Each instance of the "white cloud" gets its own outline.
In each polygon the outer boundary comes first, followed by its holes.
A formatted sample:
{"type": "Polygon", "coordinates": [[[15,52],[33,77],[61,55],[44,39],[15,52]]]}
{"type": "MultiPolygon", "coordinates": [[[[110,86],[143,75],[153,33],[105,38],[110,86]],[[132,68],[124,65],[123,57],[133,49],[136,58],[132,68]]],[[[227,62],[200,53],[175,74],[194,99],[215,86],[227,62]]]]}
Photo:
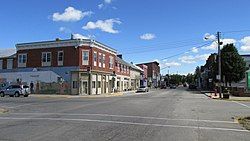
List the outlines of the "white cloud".
{"type": "Polygon", "coordinates": [[[64,27],[60,27],[59,30],[61,32],[63,32],[67,29],[64,27]]]}
{"type": "MultiPolygon", "coordinates": [[[[98,7],[100,9],[104,9],[108,7],[108,5],[109,5],[114,1],[112,0],[104,0],[103,3],[99,4],[98,7]]],[[[114,9],[114,8],[113,7],[113,9],[114,9]]]]}
{"type": "Polygon", "coordinates": [[[112,1],[113,0],[104,0],[105,3],[110,4],[112,1]]]}
{"type": "Polygon", "coordinates": [[[179,60],[184,63],[190,64],[197,63],[199,61],[203,61],[207,59],[208,58],[210,54],[201,54],[203,55],[198,55],[192,56],[194,55],[188,55],[180,57],[179,60]]]}
{"type": "Polygon", "coordinates": [[[76,33],[78,34],[73,34],[73,39],[90,39],[90,38],[83,35],[76,33]]]}
{"type": "MultiPolygon", "coordinates": [[[[218,45],[217,42],[213,41],[215,42],[212,42],[212,44],[208,46],[202,47],[202,49],[207,50],[217,50],[218,49],[218,45]]],[[[223,39],[220,41],[224,43],[221,45],[221,49],[224,45],[231,44],[233,43],[234,45],[237,41],[234,39],[223,39]]]]}
{"type": "Polygon", "coordinates": [[[198,53],[198,51],[199,53],[198,48],[194,47],[190,50],[194,53],[198,53]]]}
{"type": "Polygon", "coordinates": [[[4,49],[0,49],[0,57],[6,57],[12,55],[16,53],[16,49],[14,48],[2,48],[4,49]]]}
{"type": "Polygon", "coordinates": [[[99,4],[98,7],[100,9],[102,9],[104,6],[103,2],[102,4],[99,4]]]}
{"type": "Polygon", "coordinates": [[[165,62],[164,65],[167,66],[174,67],[181,66],[181,64],[177,62],[173,61],[171,62],[165,62]]]}
{"type": "Polygon", "coordinates": [[[89,16],[93,14],[93,12],[91,11],[86,11],[84,12],[76,9],[72,7],[69,7],[65,9],[64,13],[60,14],[61,13],[57,12],[52,15],[53,21],[58,21],[69,22],[73,22],[78,21],[82,19],[86,16],[89,16]]]}
{"type": "Polygon", "coordinates": [[[248,37],[244,37],[244,38],[240,40],[240,43],[243,45],[240,47],[241,51],[246,52],[250,52],[250,36],[246,36],[248,37]]]}
{"type": "Polygon", "coordinates": [[[145,40],[151,40],[157,37],[153,34],[151,33],[146,33],[142,35],[141,34],[140,39],[145,40]]]}
{"type": "Polygon", "coordinates": [[[97,38],[93,35],[89,35],[85,36],[81,34],[75,33],[77,34],[73,34],[73,39],[92,39],[97,38]]]}
{"type": "Polygon", "coordinates": [[[61,32],[67,33],[71,33],[71,30],[65,27],[60,27],[59,30],[61,32]]]}
{"type": "Polygon", "coordinates": [[[119,33],[119,31],[115,29],[114,28],[114,24],[121,24],[122,22],[118,19],[109,19],[105,20],[99,20],[95,22],[88,22],[85,26],[81,27],[86,30],[97,29],[99,29],[104,32],[112,33],[114,34],[119,33]]]}

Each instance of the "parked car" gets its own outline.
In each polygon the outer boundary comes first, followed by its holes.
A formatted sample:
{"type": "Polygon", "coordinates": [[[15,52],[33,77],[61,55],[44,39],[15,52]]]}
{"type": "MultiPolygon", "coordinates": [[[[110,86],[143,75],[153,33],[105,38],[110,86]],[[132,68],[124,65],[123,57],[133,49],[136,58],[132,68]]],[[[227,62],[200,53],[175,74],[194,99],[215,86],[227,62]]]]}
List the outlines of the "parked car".
{"type": "Polygon", "coordinates": [[[193,90],[197,89],[197,86],[193,84],[190,84],[189,87],[189,89],[193,90]]]}
{"type": "Polygon", "coordinates": [[[170,89],[176,89],[176,85],[172,84],[171,86],[170,84],[170,89]]]}
{"type": "Polygon", "coordinates": [[[149,91],[148,87],[144,86],[140,86],[137,90],[136,92],[148,92],[149,91]]]}
{"type": "Polygon", "coordinates": [[[161,85],[160,89],[161,88],[162,89],[166,89],[168,87],[165,85],[161,85]]]}
{"type": "Polygon", "coordinates": [[[1,97],[4,97],[6,95],[18,97],[22,95],[25,97],[29,97],[27,96],[31,93],[30,92],[29,86],[25,85],[10,85],[5,88],[1,89],[0,94],[1,97]]]}

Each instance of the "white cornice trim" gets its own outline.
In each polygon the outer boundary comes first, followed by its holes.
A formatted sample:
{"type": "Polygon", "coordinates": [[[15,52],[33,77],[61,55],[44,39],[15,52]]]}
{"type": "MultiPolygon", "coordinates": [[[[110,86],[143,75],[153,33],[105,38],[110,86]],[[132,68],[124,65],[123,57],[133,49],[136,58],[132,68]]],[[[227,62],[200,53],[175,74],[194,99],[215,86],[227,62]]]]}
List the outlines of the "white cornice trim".
{"type": "Polygon", "coordinates": [[[112,54],[116,55],[117,51],[105,45],[93,40],[62,40],[60,41],[52,41],[38,42],[30,43],[16,44],[16,49],[17,51],[21,50],[38,49],[49,48],[66,47],[74,47],[76,48],[80,46],[86,46],[95,47],[104,51],[107,51],[112,54]]]}

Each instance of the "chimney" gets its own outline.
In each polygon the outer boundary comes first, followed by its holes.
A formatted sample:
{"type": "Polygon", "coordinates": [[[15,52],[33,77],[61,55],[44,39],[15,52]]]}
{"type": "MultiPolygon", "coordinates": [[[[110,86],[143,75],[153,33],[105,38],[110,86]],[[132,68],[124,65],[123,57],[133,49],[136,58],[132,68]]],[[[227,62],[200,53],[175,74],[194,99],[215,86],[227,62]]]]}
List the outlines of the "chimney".
{"type": "Polygon", "coordinates": [[[119,57],[121,60],[122,58],[122,54],[120,54],[116,56],[119,57]]]}
{"type": "Polygon", "coordinates": [[[75,39],[74,38],[74,35],[72,33],[71,35],[71,40],[75,39]]]}

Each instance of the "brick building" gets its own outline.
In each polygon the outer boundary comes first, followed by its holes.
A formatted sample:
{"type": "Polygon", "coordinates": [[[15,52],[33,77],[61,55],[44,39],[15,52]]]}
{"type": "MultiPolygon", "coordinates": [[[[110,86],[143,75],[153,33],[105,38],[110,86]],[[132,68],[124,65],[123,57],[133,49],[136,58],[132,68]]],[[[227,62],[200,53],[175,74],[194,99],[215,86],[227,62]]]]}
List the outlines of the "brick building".
{"type": "Polygon", "coordinates": [[[138,64],[136,65],[139,66],[146,65],[147,67],[147,74],[148,86],[151,87],[158,87],[160,82],[160,67],[158,62],[154,61],[155,62],[151,62],[138,64]]]}
{"type": "Polygon", "coordinates": [[[147,82],[148,76],[147,77],[148,70],[148,66],[143,64],[137,64],[139,65],[136,65],[142,69],[142,72],[140,80],[140,86],[147,86],[148,84],[148,80],[147,82]]]}
{"type": "Polygon", "coordinates": [[[16,54],[12,56],[4,58],[0,58],[0,78],[4,78],[8,82],[14,82],[18,79],[26,83],[35,83],[36,89],[41,89],[41,84],[46,83],[50,83],[51,85],[55,83],[59,83],[63,85],[68,86],[68,91],[60,92],[58,93],[85,94],[96,94],[107,93],[112,92],[116,78],[114,78],[115,68],[116,50],[109,47],[99,42],[93,40],[87,39],[80,39],[60,40],[59,39],[52,41],[48,41],[28,43],[16,44],[16,54]]]}

